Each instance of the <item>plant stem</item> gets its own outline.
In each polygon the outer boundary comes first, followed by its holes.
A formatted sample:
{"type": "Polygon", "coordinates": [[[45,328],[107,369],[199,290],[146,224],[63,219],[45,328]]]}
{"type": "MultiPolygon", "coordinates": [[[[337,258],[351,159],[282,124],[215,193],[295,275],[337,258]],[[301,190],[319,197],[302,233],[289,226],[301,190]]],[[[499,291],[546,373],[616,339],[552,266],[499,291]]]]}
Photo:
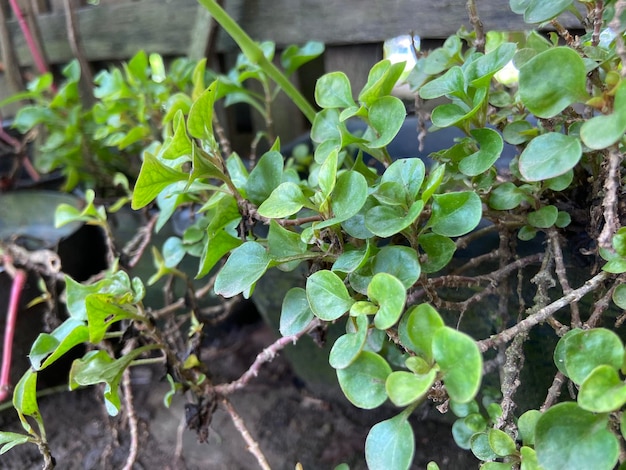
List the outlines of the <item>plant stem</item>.
{"type": "Polygon", "coordinates": [[[12,358],[12,351],[20,296],[26,281],[26,272],[18,268],[14,273],[9,302],[5,327],[2,360],[2,365],[0,375],[0,402],[6,400],[10,394],[10,374],[12,358]]]}
{"type": "Polygon", "coordinates": [[[17,0],[9,0],[11,7],[21,29],[35,64],[39,72],[43,74],[48,72],[48,68],[38,48],[33,35],[25,20],[17,0]]]}
{"type": "Polygon", "coordinates": [[[312,124],[316,114],[315,110],[309,102],[278,68],[265,57],[261,49],[241,28],[215,0],[197,0],[201,5],[208,10],[212,16],[237,44],[244,55],[253,63],[259,66],[288,96],[301,111],[312,124]]]}

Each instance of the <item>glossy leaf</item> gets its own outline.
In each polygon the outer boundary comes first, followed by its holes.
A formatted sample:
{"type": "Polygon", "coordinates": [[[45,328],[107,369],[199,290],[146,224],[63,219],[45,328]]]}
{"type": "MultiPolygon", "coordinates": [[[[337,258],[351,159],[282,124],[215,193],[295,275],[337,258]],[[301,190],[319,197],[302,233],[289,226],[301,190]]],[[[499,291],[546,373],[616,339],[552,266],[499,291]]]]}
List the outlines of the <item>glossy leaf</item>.
{"type": "Polygon", "coordinates": [[[350,402],[359,408],[368,409],[372,409],[377,407],[384,403],[387,398],[385,387],[385,383],[387,378],[392,371],[388,363],[379,355],[369,351],[363,350],[351,364],[347,367],[336,371],[340,387],[350,402]]]}
{"type": "Polygon", "coordinates": [[[218,83],[216,80],[203,92],[193,104],[189,112],[187,123],[187,130],[192,137],[205,140],[214,141],[213,130],[213,108],[217,93],[218,83]]]}
{"type": "Polygon", "coordinates": [[[86,297],[86,304],[89,333],[89,341],[95,344],[101,341],[109,328],[112,324],[121,320],[138,318],[138,314],[129,309],[122,308],[119,304],[119,299],[112,295],[108,294],[91,294],[86,297]]]}
{"type": "Polygon", "coordinates": [[[232,250],[238,247],[243,243],[240,238],[233,237],[225,228],[220,228],[210,236],[206,244],[204,245],[199,264],[199,270],[196,277],[199,278],[207,275],[216,264],[228,253],[232,250]]]}
{"type": "Polygon", "coordinates": [[[401,371],[392,372],[387,378],[386,383],[386,391],[391,401],[398,407],[404,407],[424,397],[428,392],[435,381],[437,373],[435,369],[432,369],[424,375],[419,375],[411,372],[401,371]]]}
{"type": "Polygon", "coordinates": [[[613,292],[612,297],[613,302],[621,309],[626,309],[626,284],[619,284],[613,292]]]}
{"type": "Polygon", "coordinates": [[[368,331],[368,320],[366,315],[357,315],[359,316],[349,318],[348,322],[355,322],[356,331],[347,333],[337,338],[331,349],[329,356],[329,364],[336,369],[342,369],[347,367],[358,357],[366,342],[368,331]]]}
{"type": "Polygon", "coordinates": [[[528,214],[528,223],[533,226],[539,228],[547,228],[551,227],[556,223],[558,215],[558,210],[555,206],[551,205],[546,206],[542,207],[538,210],[528,214]]]}
{"type": "Polygon", "coordinates": [[[626,385],[619,377],[618,370],[611,366],[607,365],[600,365],[594,369],[587,377],[581,385],[578,397],[578,403],[580,407],[586,410],[598,413],[605,413],[619,410],[626,402],[626,385]]]}
{"type": "Polygon", "coordinates": [[[471,130],[471,135],[475,138],[478,143],[479,147],[478,151],[464,158],[459,164],[459,170],[464,174],[468,176],[476,176],[486,171],[496,162],[503,150],[503,140],[499,133],[489,128],[481,128],[471,130]]]}
{"type": "Polygon", "coordinates": [[[285,218],[297,213],[306,205],[310,204],[300,188],[297,184],[290,182],[286,182],[279,185],[259,207],[258,211],[261,216],[269,218],[285,218]]]}
{"type": "Polygon", "coordinates": [[[373,426],[370,430],[367,437],[365,445],[365,453],[367,465],[370,470],[408,470],[411,465],[415,449],[415,440],[412,427],[403,414],[381,422],[373,426]]]}
{"type": "Polygon", "coordinates": [[[493,428],[488,431],[488,437],[489,445],[495,454],[499,456],[503,457],[515,454],[517,450],[515,442],[508,434],[498,429],[493,428]]]}
{"type": "Polygon", "coordinates": [[[13,398],[12,402],[14,407],[18,414],[23,427],[26,431],[31,432],[32,428],[25,417],[31,417],[36,420],[39,424],[43,423],[39,410],[37,399],[37,373],[30,369],[28,369],[17,383],[13,392],[13,398]]]}
{"type": "Polygon", "coordinates": [[[624,355],[624,347],[620,338],[613,331],[601,328],[595,328],[590,330],[581,331],[577,334],[567,335],[562,338],[559,343],[563,342],[562,351],[566,374],[575,384],[582,384],[588,376],[597,366],[606,365],[618,370],[622,367],[624,355]]]}
{"type": "Polygon", "coordinates": [[[533,139],[526,147],[519,158],[519,171],[524,179],[531,182],[545,180],[559,176],[567,172],[575,166],[579,161],[582,155],[582,147],[579,139],[555,132],[549,132],[533,139]]]}
{"type": "Polygon", "coordinates": [[[369,110],[368,117],[369,123],[376,133],[376,138],[368,142],[367,146],[371,148],[380,148],[389,144],[393,139],[401,128],[406,116],[406,110],[405,106],[400,99],[393,96],[383,96],[372,103],[369,110]]]}
{"type": "Polygon", "coordinates": [[[335,187],[332,194],[331,205],[334,217],[339,222],[346,220],[358,213],[364,205],[368,195],[368,186],[365,177],[361,174],[355,171],[347,171],[340,174],[337,179],[335,187]]]}
{"type": "Polygon", "coordinates": [[[461,236],[470,232],[478,225],[482,216],[482,203],[478,195],[471,191],[464,191],[462,192],[450,192],[443,194],[437,194],[433,195],[432,213],[429,223],[434,233],[444,236],[451,237],[461,236]]]}
{"type": "Polygon", "coordinates": [[[348,311],[354,302],[342,280],[333,272],[325,270],[314,272],[307,280],[306,285],[306,293],[311,309],[316,316],[322,320],[327,321],[333,321],[340,317],[348,311]]]}
{"type": "Polygon", "coordinates": [[[392,64],[389,60],[384,59],[373,66],[368,75],[367,82],[359,94],[358,99],[360,102],[368,106],[372,105],[377,99],[390,94],[404,70],[404,63],[396,63],[392,64]]]}
{"type": "Polygon", "coordinates": [[[434,359],[440,367],[444,383],[451,399],[461,403],[469,401],[474,398],[480,386],[482,375],[482,356],[474,340],[466,334],[445,326],[436,330],[432,338],[432,351],[434,359]]]}
{"type": "Polygon", "coordinates": [[[421,269],[427,273],[434,273],[444,268],[451,260],[456,250],[456,244],[450,238],[434,233],[425,233],[418,238],[419,244],[427,256],[426,261],[422,260],[421,269]]]}
{"type": "Polygon", "coordinates": [[[618,87],[616,92],[612,114],[596,116],[584,122],[580,129],[580,136],[584,144],[591,149],[603,149],[611,146],[623,138],[626,131],[626,80],[622,80],[618,87]]]}
{"type": "Polygon", "coordinates": [[[472,435],[470,439],[470,448],[472,452],[479,460],[484,461],[489,461],[494,460],[497,456],[491,447],[489,441],[487,432],[480,432],[472,435]]]}
{"type": "Polygon", "coordinates": [[[496,210],[510,210],[516,208],[524,199],[524,194],[513,182],[504,182],[493,189],[490,194],[489,199],[489,206],[496,210]]]}
{"type": "Polygon", "coordinates": [[[573,0],[552,0],[549,2],[538,0],[519,0],[515,2],[515,0],[511,0],[512,8],[515,3],[517,3],[518,7],[516,12],[524,14],[524,21],[528,23],[541,23],[549,20],[564,12],[573,2],[573,0]]]}
{"type": "Polygon", "coordinates": [[[132,201],[132,208],[136,210],[144,207],[156,198],[159,193],[169,185],[178,181],[182,181],[187,180],[188,175],[163,164],[151,153],[146,151],[144,154],[144,160],[133,192],[132,201]]]}
{"type": "Polygon", "coordinates": [[[307,43],[300,47],[293,45],[286,48],[281,54],[281,64],[289,76],[303,65],[320,56],[324,51],[324,44],[316,41],[308,41],[307,43]]]}
{"type": "Polygon", "coordinates": [[[424,204],[422,201],[416,201],[411,206],[408,211],[396,206],[392,207],[386,206],[378,206],[374,207],[367,212],[365,218],[365,224],[366,228],[379,237],[386,238],[400,232],[410,226],[419,216],[422,211],[424,204]]]}
{"type": "Polygon", "coordinates": [[[297,334],[304,330],[313,319],[314,315],[310,308],[309,303],[306,297],[306,291],[298,287],[294,287],[287,292],[283,300],[280,319],[279,331],[284,336],[288,336],[297,334]]]}
{"type": "Polygon", "coordinates": [[[249,177],[245,185],[245,189],[248,199],[253,203],[258,205],[265,201],[282,182],[283,174],[283,156],[278,151],[270,151],[261,156],[254,168],[250,173],[249,177]]]}
{"type": "Polygon", "coordinates": [[[351,85],[349,80],[345,73],[341,72],[332,72],[324,75],[318,79],[315,89],[315,102],[322,108],[346,108],[355,105],[352,95],[351,85]]]}
{"type": "Polygon", "coordinates": [[[392,327],[398,321],[403,310],[406,300],[406,289],[400,280],[388,273],[382,272],[374,275],[368,286],[368,297],[373,301],[379,305],[379,309],[374,319],[374,325],[381,330],[385,330],[392,327]]]}
{"type": "Polygon", "coordinates": [[[613,469],[618,460],[619,446],[617,439],[608,429],[608,416],[604,414],[596,414],[579,408],[576,403],[567,402],[554,405],[543,414],[537,422],[535,436],[535,449],[539,464],[546,469],[588,470],[592,468],[596,470],[608,470],[613,469]]]}
{"type": "Polygon", "coordinates": [[[425,167],[423,161],[417,158],[408,158],[406,159],[399,159],[395,161],[386,169],[381,178],[381,183],[392,182],[399,184],[403,188],[406,201],[414,201],[417,196],[425,177],[425,167]]]}
{"type": "Polygon", "coordinates": [[[89,340],[89,331],[84,322],[72,318],[68,318],[50,333],[40,333],[31,348],[29,355],[30,362],[32,367],[35,371],[42,370],[54,362],[72,348],[89,340]]]}
{"type": "Polygon", "coordinates": [[[511,61],[517,49],[517,45],[514,43],[504,42],[494,49],[476,59],[470,63],[465,72],[472,86],[477,88],[480,87],[488,86],[493,76],[506,65],[511,61]]]}
{"type": "Polygon", "coordinates": [[[520,436],[524,445],[533,446],[535,442],[535,430],[537,421],[541,417],[542,413],[537,410],[528,410],[519,417],[518,422],[518,428],[520,436]]]}
{"type": "Polygon", "coordinates": [[[423,357],[427,362],[432,363],[433,359],[433,352],[432,343],[435,332],[444,327],[444,323],[440,315],[431,305],[425,303],[412,307],[406,314],[407,321],[405,326],[401,324],[399,333],[402,341],[415,352],[423,357]]]}
{"type": "Polygon", "coordinates": [[[419,262],[415,251],[408,247],[395,245],[389,245],[382,248],[376,255],[373,260],[372,271],[373,274],[382,273],[387,273],[392,275],[402,282],[406,290],[411,288],[419,278],[421,271],[419,262]]]}
{"type": "Polygon", "coordinates": [[[216,279],[214,289],[217,294],[227,298],[232,297],[238,294],[248,292],[256,282],[265,272],[269,266],[271,259],[269,255],[263,246],[256,242],[249,241],[234,249],[223,267],[219,272],[216,279]]]}
{"type": "Polygon", "coordinates": [[[432,99],[444,96],[456,96],[461,97],[466,94],[466,89],[465,78],[462,69],[458,66],[453,66],[445,73],[422,86],[419,90],[419,96],[424,99],[432,99]]]}
{"type": "Polygon", "coordinates": [[[12,432],[0,431],[0,455],[4,454],[14,447],[31,441],[31,437],[28,435],[17,433],[12,432]]]}
{"type": "MultiPolygon", "coordinates": [[[[519,91],[522,102],[535,115],[542,118],[551,118],[573,103],[586,101],[587,97],[586,88],[586,70],[584,62],[579,55],[573,48],[565,47],[554,47],[538,54],[527,62],[520,68],[519,79],[519,91]]],[[[551,4],[557,2],[541,2],[533,0],[533,3],[551,4]]]]}

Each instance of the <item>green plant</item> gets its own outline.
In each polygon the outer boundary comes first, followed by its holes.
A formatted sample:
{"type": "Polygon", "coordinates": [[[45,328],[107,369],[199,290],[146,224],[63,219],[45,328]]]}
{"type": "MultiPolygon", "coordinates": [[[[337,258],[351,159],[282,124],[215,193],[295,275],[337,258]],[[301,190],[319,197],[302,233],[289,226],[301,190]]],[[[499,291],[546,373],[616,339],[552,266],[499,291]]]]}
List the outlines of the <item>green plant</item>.
{"type": "MultiPolygon", "coordinates": [[[[422,100],[446,99],[430,115],[434,128],[458,127],[465,136],[432,156],[436,163],[428,171],[420,159],[393,160],[386,149],[405,119],[405,105],[391,94],[405,66],[382,60],[371,69],[367,82],[354,99],[349,79],[339,71],[319,78],[314,95],[320,110],[315,113],[271,62],[272,47],[258,47],[212,0],[200,0],[246,53],[235,78],[216,77],[206,88],[197,80],[192,105],[173,111],[163,144],[147,149],[132,195],[132,208],[141,209],[157,201],[160,211],[157,225],[162,226],[179,207],[194,205],[199,216],[181,237],[172,237],[154,256],[157,272],[150,282],[165,276],[187,277],[178,264],[187,255],[199,258],[198,278],[215,273],[213,290],[224,297],[251,296],[257,283],[272,267],[288,272],[303,264],[307,270],[306,286],[291,288],[283,300],[280,331],[284,336],[238,380],[230,384],[212,384],[196,349],[202,326],[193,312],[187,335],[188,355],[182,359],[142,303],[143,281],[131,279],[114,264],[102,280],[86,286],[67,279],[68,320],[54,332],[40,335],[30,355],[33,368],[17,386],[13,401],[28,434],[0,434],[5,448],[30,440],[45,448],[43,424],[37,433],[28,423],[27,416],[39,421],[34,388],[37,373],[76,344],[88,342],[97,348],[75,363],[70,375],[71,388],[105,382],[105,399],[110,413],[120,410],[118,386],[127,367],[149,350],[162,349],[170,370],[171,394],[188,389],[203,405],[208,420],[217,402],[245,384],[268,356],[323,323],[343,322],[346,332],[333,345],[329,359],[345,396],[356,406],[371,410],[390,400],[399,414],[372,427],[365,443],[366,460],[372,469],[402,469],[411,466],[415,443],[409,417],[427,399],[459,417],[451,429],[458,446],[473,451],[484,469],[611,469],[617,465],[625,427],[624,346],[616,331],[623,319],[626,297],[623,281],[626,270],[626,231],[621,200],[626,89],[623,77],[623,2],[562,1],[554,2],[510,1],[510,7],[532,25],[550,21],[559,35],[483,33],[473,1],[468,2],[475,30],[451,36],[442,47],[420,58],[408,81],[422,100]],[[252,101],[262,114],[275,91],[269,89],[270,78],[281,85],[312,123],[313,158],[304,178],[280,152],[279,139],[249,169],[214,130],[215,106],[221,99],[252,101]],[[533,328],[546,322],[556,368],[547,395],[538,403],[525,404],[518,392],[525,370],[535,367],[527,341],[533,328]],[[96,345],[113,334],[109,327],[120,322],[137,333],[124,355],[113,357],[96,345]],[[464,247],[497,233],[498,248],[462,263],[456,256],[464,247]],[[558,16],[566,11],[575,13],[589,32],[576,39],[559,25],[558,16]],[[495,169],[505,143],[517,146],[517,154],[504,175],[495,169]],[[498,75],[511,60],[519,70],[519,83],[512,85],[498,75]],[[241,85],[249,77],[262,81],[264,96],[247,92],[241,85]],[[360,118],[368,127],[360,136],[348,131],[347,120],[360,118]],[[575,239],[585,261],[563,249],[575,239]],[[557,403],[566,380],[573,396],[557,403]],[[376,168],[366,165],[367,154],[377,162],[376,168]],[[531,242],[532,254],[524,254],[525,242],[531,242]]],[[[59,208],[59,222],[77,219],[106,225],[106,212],[94,206],[91,192],[84,212],[59,208]]],[[[284,68],[312,57],[308,46],[283,55],[284,68]]]]}

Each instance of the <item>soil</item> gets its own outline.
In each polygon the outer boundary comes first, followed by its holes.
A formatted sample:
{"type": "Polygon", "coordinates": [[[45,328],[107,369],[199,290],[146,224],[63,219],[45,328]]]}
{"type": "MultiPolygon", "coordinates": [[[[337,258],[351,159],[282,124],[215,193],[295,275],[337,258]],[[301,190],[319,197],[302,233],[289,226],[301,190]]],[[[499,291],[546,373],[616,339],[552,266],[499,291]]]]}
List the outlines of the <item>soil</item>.
{"type": "MultiPolygon", "coordinates": [[[[353,470],[367,468],[362,455],[368,429],[377,422],[395,414],[392,407],[375,410],[358,410],[334,390],[315,394],[294,374],[284,355],[279,355],[245,388],[232,396],[232,404],[266,457],[272,469],[294,469],[299,461],[305,470],[330,469],[343,462],[348,463],[353,470]]],[[[170,408],[164,407],[163,398],[169,388],[161,367],[142,367],[132,369],[134,407],[139,423],[138,457],[132,469],[188,469],[231,470],[260,468],[227,414],[219,405],[211,422],[208,443],[199,443],[194,432],[184,428],[184,399],[180,394],[175,397],[170,408]]],[[[100,388],[95,387],[74,392],[61,392],[40,398],[40,407],[46,426],[50,446],[58,468],[70,470],[123,469],[129,452],[130,433],[124,411],[117,417],[109,417],[103,408],[100,388]]],[[[252,323],[234,325],[211,340],[203,349],[203,358],[211,364],[213,382],[233,381],[246,370],[259,352],[276,339],[273,331],[259,318],[252,323]]],[[[416,413],[413,425],[416,436],[416,452],[412,468],[424,469],[430,460],[436,461],[442,469],[462,469],[477,468],[477,462],[470,453],[459,449],[453,441],[449,424],[433,418],[431,413],[416,413]]],[[[35,445],[26,444],[15,448],[0,457],[0,468],[10,470],[41,469],[42,460],[35,445]]],[[[0,429],[20,432],[21,428],[13,409],[0,411],[0,429]]]]}

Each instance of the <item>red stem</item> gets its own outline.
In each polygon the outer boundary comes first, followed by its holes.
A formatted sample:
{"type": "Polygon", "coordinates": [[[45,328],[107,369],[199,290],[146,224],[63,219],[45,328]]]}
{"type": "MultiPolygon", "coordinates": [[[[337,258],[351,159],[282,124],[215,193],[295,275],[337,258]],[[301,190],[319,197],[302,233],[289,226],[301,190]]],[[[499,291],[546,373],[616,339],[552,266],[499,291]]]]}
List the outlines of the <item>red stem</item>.
{"type": "Polygon", "coordinates": [[[12,357],[12,350],[18,311],[19,301],[27,276],[25,271],[17,269],[14,275],[12,284],[10,297],[4,334],[4,340],[0,378],[0,402],[5,401],[10,395],[10,373],[12,357]]]}
{"type": "Polygon", "coordinates": [[[33,36],[27,24],[17,1],[18,0],[9,0],[13,12],[24,35],[27,44],[39,73],[44,74],[48,72],[46,64],[37,47],[33,36]]]}

